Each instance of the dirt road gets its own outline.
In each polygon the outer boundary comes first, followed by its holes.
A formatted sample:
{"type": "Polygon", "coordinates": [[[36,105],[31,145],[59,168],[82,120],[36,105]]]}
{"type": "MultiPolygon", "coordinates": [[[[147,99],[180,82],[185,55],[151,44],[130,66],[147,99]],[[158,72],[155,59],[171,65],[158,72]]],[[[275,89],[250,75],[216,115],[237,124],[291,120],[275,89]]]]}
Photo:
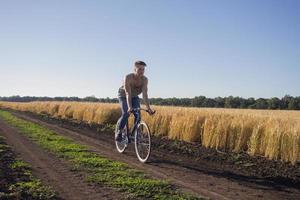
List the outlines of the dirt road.
{"type": "Polygon", "coordinates": [[[38,178],[46,185],[52,186],[53,189],[58,192],[59,196],[63,199],[70,200],[80,200],[87,199],[91,200],[100,199],[122,199],[121,195],[109,188],[101,187],[97,187],[85,181],[85,174],[77,172],[73,172],[69,164],[64,161],[59,159],[50,153],[46,152],[31,141],[27,138],[20,134],[18,130],[9,126],[4,122],[0,119],[0,131],[1,135],[5,137],[6,142],[20,158],[31,165],[33,175],[38,178]]]}

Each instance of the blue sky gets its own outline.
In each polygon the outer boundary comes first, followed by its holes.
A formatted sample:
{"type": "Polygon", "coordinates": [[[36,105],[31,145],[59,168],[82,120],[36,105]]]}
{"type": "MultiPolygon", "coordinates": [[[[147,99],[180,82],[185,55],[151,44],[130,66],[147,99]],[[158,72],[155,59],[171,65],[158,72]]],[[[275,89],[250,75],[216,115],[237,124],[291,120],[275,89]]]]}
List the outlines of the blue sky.
{"type": "Polygon", "coordinates": [[[0,0],[0,96],[20,95],[39,96],[76,96],[83,97],[91,95],[98,97],[116,97],[118,87],[120,87],[123,76],[133,70],[133,61],[142,60],[148,64],[146,75],[149,79],[149,97],[192,97],[202,95],[209,97],[226,96],[257,97],[281,97],[287,94],[300,97],[300,1],[296,0],[218,0],[175,0],[153,1],[139,0],[75,1],[71,0],[31,1],[0,0]]]}

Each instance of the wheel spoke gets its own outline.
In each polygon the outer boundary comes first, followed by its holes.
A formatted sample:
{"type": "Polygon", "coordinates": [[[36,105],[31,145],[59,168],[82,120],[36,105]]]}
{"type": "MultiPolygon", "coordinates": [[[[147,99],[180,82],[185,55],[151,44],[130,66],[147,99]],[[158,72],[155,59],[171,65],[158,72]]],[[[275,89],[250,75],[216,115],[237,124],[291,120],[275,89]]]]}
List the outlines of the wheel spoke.
{"type": "Polygon", "coordinates": [[[135,138],[136,136],[135,148],[136,146],[136,153],[138,157],[141,162],[145,162],[148,158],[150,154],[150,146],[151,148],[150,139],[150,135],[148,127],[144,124],[146,123],[140,123],[137,130],[136,134],[135,138]]]}

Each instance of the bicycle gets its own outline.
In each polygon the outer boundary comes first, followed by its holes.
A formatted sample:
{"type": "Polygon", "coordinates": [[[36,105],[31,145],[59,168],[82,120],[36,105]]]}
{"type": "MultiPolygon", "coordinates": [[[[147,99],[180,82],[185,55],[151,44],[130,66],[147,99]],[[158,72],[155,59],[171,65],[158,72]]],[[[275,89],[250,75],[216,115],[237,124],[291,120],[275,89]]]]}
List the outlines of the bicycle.
{"type": "MultiPolygon", "coordinates": [[[[131,113],[136,113],[137,117],[136,122],[130,131],[129,132],[128,123],[126,125],[121,131],[122,135],[122,137],[121,141],[115,141],[116,147],[119,153],[123,153],[126,149],[131,141],[134,141],[136,154],[139,161],[143,163],[147,162],[148,158],[150,157],[151,149],[151,141],[150,130],[148,126],[145,122],[141,120],[141,115],[140,111],[145,111],[149,113],[150,114],[148,110],[140,108],[135,108],[137,109],[133,109],[131,113]]],[[[115,131],[115,135],[118,134],[118,129],[120,121],[120,118],[117,123],[115,131]]],[[[152,114],[156,113],[154,111],[152,114]]]]}

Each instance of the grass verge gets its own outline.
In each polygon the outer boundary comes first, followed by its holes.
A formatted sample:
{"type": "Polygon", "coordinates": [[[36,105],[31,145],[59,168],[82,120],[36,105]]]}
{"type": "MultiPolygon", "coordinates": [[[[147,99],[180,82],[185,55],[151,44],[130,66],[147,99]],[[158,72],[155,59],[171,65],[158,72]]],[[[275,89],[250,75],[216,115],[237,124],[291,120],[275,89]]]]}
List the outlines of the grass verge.
{"type": "Polygon", "coordinates": [[[86,171],[89,175],[88,180],[95,183],[107,185],[120,191],[126,193],[125,198],[132,199],[186,199],[193,200],[202,198],[183,193],[166,181],[154,179],[146,176],[143,172],[130,168],[127,164],[107,159],[89,151],[87,146],[77,144],[72,140],[57,134],[53,131],[37,124],[20,119],[14,116],[10,112],[0,110],[0,117],[6,121],[9,124],[17,128],[22,133],[31,138],[43,148],[52,152],[58,156],[72,162],[76,169],[86,171]]]}

